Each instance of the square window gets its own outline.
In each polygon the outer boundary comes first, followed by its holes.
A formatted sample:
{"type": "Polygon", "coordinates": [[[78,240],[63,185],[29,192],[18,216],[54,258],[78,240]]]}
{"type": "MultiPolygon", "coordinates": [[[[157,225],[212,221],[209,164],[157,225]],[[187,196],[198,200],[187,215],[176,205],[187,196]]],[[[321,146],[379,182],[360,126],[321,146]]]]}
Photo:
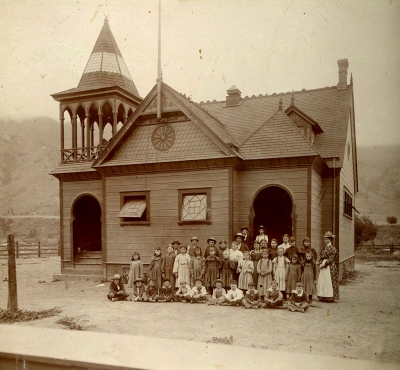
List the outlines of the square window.
{"type": "Polygon", "coordinates": [[[150,225],[149,197],[149,191],[144,192],[128,192],[120,193],[120,211],[117,217],[120,218],[120,226],[129,225],[150,225]]]}
{"type": "Polygon", "coordinates": [[[179,217],[178,222],[179,224],[192,223],[204,223],[211,224],[211,221],[209,215],[211,195],[211,188],[203,188],[201,189],[182,189],[178,190],[178,201],[179,217]]]}

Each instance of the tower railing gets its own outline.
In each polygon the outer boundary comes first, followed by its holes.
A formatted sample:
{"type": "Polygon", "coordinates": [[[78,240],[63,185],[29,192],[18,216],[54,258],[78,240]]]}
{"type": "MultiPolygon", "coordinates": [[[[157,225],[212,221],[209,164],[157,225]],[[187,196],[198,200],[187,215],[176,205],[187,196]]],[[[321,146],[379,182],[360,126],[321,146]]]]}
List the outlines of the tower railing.
{"type": "Polygon", "coordinates": [[[61,163],[73,163],[78,162],[95,161],[99,156],[103,150],[104,150],[105,146],[96,146],[92,147],[75,148],[65,149],[61,149],[61,163]]]}

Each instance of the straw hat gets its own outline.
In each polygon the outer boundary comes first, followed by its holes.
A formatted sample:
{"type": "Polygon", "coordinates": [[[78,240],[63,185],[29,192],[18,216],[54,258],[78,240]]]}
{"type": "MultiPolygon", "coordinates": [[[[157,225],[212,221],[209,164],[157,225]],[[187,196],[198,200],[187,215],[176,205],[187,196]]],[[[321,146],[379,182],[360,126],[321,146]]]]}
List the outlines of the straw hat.
{"type": "Polygon", "coordinates": [[[323,238],[327,238],[332,239],[336,236],[330,231],[326,231],[323,237],[323,238]]]}

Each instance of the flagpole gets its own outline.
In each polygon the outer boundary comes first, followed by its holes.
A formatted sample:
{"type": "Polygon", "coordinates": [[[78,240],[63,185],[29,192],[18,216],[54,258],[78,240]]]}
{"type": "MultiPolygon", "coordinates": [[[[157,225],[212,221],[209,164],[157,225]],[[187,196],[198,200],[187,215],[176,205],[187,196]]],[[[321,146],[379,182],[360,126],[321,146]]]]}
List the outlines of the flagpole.
{"type": "Polygon", "coordinates": [[[158,66],[157,87],[157,119],[161,121],[161,85],[162,81],[161,60],[161,0],[159,0],[159,12],[158,33],[158,66]]]}

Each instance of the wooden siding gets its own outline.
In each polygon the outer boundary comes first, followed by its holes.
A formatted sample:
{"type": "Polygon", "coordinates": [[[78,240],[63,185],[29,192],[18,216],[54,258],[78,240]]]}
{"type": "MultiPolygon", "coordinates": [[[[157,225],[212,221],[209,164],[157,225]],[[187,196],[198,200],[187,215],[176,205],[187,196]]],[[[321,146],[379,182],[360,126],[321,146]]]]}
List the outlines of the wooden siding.
{"type": "Polygon", "coordinates": [[[223,169],[157,173],[120,176],[110,176],[105,178],[106,208],[107,262],[129,262],[131,255],[134,251],[139,252],[144,263],[149,263],[156,247],[161,247],[164,255],[168,244],[175,239],[179,239],[181,243],[186,245],[190,244],[191,236],[196,235],[200,240],[199,244],[204,250],[208,236],[214,236],[217,240],[229,238],[229,169],[223,169]],[[178,189],[192,188],[207,188],[211,188],[211,205],[210,214],[211,224],[178,224],[178,189]],[[127,191],[150,191],[150,226],[143,225],[121,226],[117,216],[120,210],[120,192],[127,191]]]}
{"type": "Polygon", "coordinates": [[[62,201],[63,236],[62,240],[63,242],[63,260],[71,260],[71,229],[70,225],[71,219],[71,209],[74,202],[80,195],[87,194],[94,195],[101,205],[102,199],[102,184],[101,180],[89,180],[87,181],[63,182],[61,197],[62,201]]]}
{"type": "Polygon", "coordinates": [[[353,218],[351,219],[347,216],[344,215],[344,189],[346,188],[352,197],[353,199],[353,205],[355,205],[354,176],[353,155],[352,153],[354,149],[352,145],[353,141],[351,135],[351,124],[349,120],[348,134],[346,144],[346,152],[343,161],[343,167],[340,173],[340,182],[339,205],[339,225],[340,249],[339,262],[340,262],[354,256],[354,217],[355,213],[353,209],[353,218]],[[348,143],[350,143],[350,154],[348,157],[347,148],[348,143]]]}
{"type": "Polygon", "coordinates": [[[310,235],[312,247],[316,249],[319,256],[322,246],[322,214],[324,195],[323,182],[320,175],[312,168],[311,179],[311,235],[310,235]]]}
{"type": "MultiPolygon", "coordinates": [[[[333,177],[326,177],[322,179],[322,193],[321,198],[322,196],[321,207],[321,217],[322,225],[321,223],[322,228],[320,237],[322,238],[322,236],[326,231],[330,231],[334,232],[332,219],[333,215],[333,210],[332,206],[333,202],[333,177]]],[[[321,239],[321,249],[323,244],[321,239]]]]}
{"type": "MultiPolygon", "coordinates": [[[[296,222],[296,230],[292,230],[298,241],[303,240],[307,235],[307,207],[308,195],[307,191],[308,173],[307,167],[298,167],[293,169],[289,168],[261,169],[244,171],[240,172],[234,171],[234,230],[239,231],[242,226],[249,224],[250,208],[257,192],[264,187],[271,185],[276,185],[284,187],[289,193],[294,201],[295,212],[297,217],[296,222]]],[[[295,227],[294,222],[291,227],[295,227]]]]}

